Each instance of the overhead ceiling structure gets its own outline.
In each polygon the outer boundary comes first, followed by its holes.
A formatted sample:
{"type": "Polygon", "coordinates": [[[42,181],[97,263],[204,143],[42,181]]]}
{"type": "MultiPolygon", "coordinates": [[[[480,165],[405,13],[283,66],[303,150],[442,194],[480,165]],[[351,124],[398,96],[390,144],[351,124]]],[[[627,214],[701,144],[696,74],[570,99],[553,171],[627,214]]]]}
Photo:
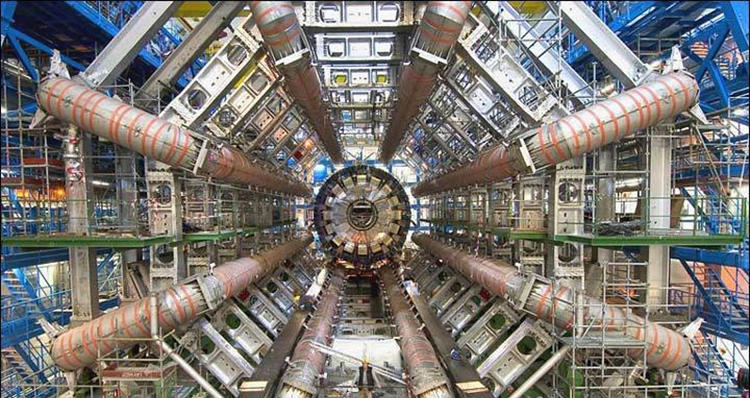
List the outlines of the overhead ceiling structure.
{"type": "Polygon", "coordinates": [[[750,335],[747,220],[748,142],[748,5],[743,2],[503,2],[459,1],[63,2],[5,2],[2,7],[2,301],[2,397],[125,396],[465,398],[580,397],[739,397],[747,393],[747,349],[750,335]]]}

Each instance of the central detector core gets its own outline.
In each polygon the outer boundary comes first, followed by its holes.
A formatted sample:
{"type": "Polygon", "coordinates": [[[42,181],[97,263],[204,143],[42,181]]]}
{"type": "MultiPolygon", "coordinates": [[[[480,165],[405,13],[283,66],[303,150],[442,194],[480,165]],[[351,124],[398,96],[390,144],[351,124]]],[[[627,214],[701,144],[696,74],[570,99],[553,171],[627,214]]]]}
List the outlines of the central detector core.
{"type": "Polygon", "coordinates": [[[328,253],[336,259],[360,266],[369,266],[394,257],[399,254],[409,228],[411,210],[407,194],[395,178],[382,169],[360,165],[345,168],[331,175],[319,189],[314,210],[314,224],[321,243],[328,253]]]}
{"type": "Polygon", "coordinates": [[[350,225],[354,228],[363,231],[368,230],[378,221],[378,214],[377,209],[373,203],[365,199],[359,199],[350,204],[347,209],[347,218],[350,225]]]}

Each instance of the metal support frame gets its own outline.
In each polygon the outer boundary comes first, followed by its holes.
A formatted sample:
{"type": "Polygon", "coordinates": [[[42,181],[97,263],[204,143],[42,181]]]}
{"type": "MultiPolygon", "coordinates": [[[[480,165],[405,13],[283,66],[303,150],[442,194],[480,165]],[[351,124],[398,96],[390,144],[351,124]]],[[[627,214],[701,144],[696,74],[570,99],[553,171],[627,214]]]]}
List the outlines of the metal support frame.
{"type": "Polygon", "coordinates": [[[409,284],[406,289],[408,295],[415,307],[431,339],[451,381],[455,384],[459,396],[464,397],[490,398],[492,396],[489,391],[481,382],[479,375],[476,370],[463,355],[455,356],[458,351],[458,347],[451,334],[446,331],[440,320],[432,310],[424,296],[415,285],[409,284]]]}
{"type": "MultiPolygon", "coordinates": [[[[175,242],[181,242],[183,237],[182,196],[182,182],[178,174],[167,171],[162,171],[150,165],[146,173],[147,189],[149,202],[152,204],[149,209],[149,221],[150,231],[153,236],[166,235],[173,237],[175,242]]],[[[150,246],[150,290],[155,291],[162,290],[187,277],[187,266],[185,248],[185,244],[178,244],[173,247],[168,244],[163,244],[156,246],[150,246]]]]}
{"type": "Polygon", "coordinates": [[[159,115],[175,123],[179,122],[191,128],[197,128],[201,122],[208,118],[211,110],[233,89],[235,85],[245,77],[248,71],[258,60],[260,47],[259,43],[252,37],[252,32],[255,28],[252,16],[247,16],[224,45],[207,63],[178,96],[177,95],[159,115]]]}
{"type": "Polygon", "coordinates": [[[545,41],[539,32],[540,26],[533,26],[520,15],[509,2],[503,1],[499,5],[499,14],[500,22],[506,26],[507,33],[513,36],[528,52],[537,65],[544,69],[547,74],[552,75],[559,74],[561,80],[572,94],[572,98],[578,103],[585,106],[593,100],[596,94],[592,88],[567,62],[559,59],[558,51],[545,41]]]}
{"type": "Polygon", "coordinates": [[[181,5],[183,1],[150,1],[145,3],[109,43],[80,76],[89,86],[94,87],[112,84],[116,79],[130,64],[136,58],[143,47],[174,13],[181,5]]]}
{"type": "Polygon", "coordinates": [[[649,71],[647,67],[588,6],[585,2],[578,1],[557,2],[548,2],[549,6],[561,13],[564,23],[575,35],[580,41],[584,43],[604,66],[611,73],[628,88],[635,87],[643,82],[649,71]]]}
{"type": "MultiPolygon", "coordinates": [[[[67,141],[65,145],[65,153],[67,205],[69,218],[68,233],[84,236],[90,234],[92,227],[89,223],[94,212],[93,178],[93,168],[90,135],[84,134],[76,127],[71,125],[68,129],[67,141]]],[[[70,247],[70,263],[73,316],[71,322],[73,326],[95,318],[99,315],[98,279],[96,257],[96,249],[92,247],[82,248],[74,248],[70,247]]]]}
{"type": "Polygon", "coordinates": [[[170,55],[165,59],[160,67],[153,73],[136,94],[136,99],[158,98],[163,88],[170,88],[196,59],[213,42],[217,35],[227,27],[245,6],[246,2],[242,1],[231,1],[229,2],[219,2],[214,5],[209,12],[170,55]]]}
{"type": "MultiPolygon", "coordinates": [[[[670,134],[668,129],[656,128],[649,141],[649,166],[648,217],[643,217],[649,221],[649,230],[654,231],[670,231],[672,186],[671,182],[672,172],[672,138],[660,135],[670,134]]],[[[664,289],[669,286],[671,263],[668,246],[662,245],[649,245],[648,250],[648,262],[645,281],[650,284],[646,300],[648,304],[666,304],[668,290],[664,289]]]]}

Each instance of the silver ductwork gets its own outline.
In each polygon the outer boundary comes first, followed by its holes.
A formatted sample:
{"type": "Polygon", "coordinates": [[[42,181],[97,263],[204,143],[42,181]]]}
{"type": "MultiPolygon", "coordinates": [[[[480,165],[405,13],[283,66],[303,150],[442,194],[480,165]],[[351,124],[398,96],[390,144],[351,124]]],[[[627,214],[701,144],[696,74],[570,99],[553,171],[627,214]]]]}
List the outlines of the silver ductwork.
{"type": "Polygon", "coordinates": [[[636,132],[672,118],[694,106],[698,99],[699,89],[697,81],[688,73],[674,72],[657,78],[652,81],[551,123],[527,131],[522,140],[509,146],[501,145],[482,153],[475,160],[448,173],[423,182],[414,187],[412,193],[418,197],[475,184],[485,184],[533,171],[542,167],[558,164],[620,140],[636,132]]]}
{"type": "Polygon", "coordinates": [[[280,398],[306,398],[316,396],[317,392],[317,380],[324,371],[326,354],[313,346],[312,343],[317,343],[322,345],[329,346],[333,329],[334,318],[337,313],[338,305],[344,286],[344,268],[338,268],[333,271],[323,296],[316,306],[315,312],[309,322],[305,325],[306,329],[295,349],[288,369],[283,376],[280,391],[277,395],[280,398]]]}
{"type": "Polygon", "coordinates": [[[262,167],[239,151],[228,146],[206,148],[205,157],[201,159],[201,142],[197,140],[198,134],[122,102],[90,89],[85,85],[66,78],[50,77],[40,83],[37,93],[37,101],[41,109],[58,119],[145,156],[174,167],[196,172],[227,183],[246,184],[287,194],[304,197],[310,196],[312,192],[306,184],[262,167]]]}
{"type": "MultiPolygon", "coordinates": [[[[178,326],[190,323],[207,310],[214,308],[227,299],[237,295],[280,263],[293,256],[313,242],[312,235],[306,233],[274,248],[260,253],[253,257],[244,257],[224,264],[215,268],[212,273],[203,274],[158,293],[156,310],[158,327],[165,333],[174,329],[178,326]]],[[[137,343],[140,338],[141,342],[151,337],[151,296],[123,306],[99,317],[69,330],[56,337],[52,343],[51,356],[54,363],[62,369],[70,371],[93,365],[99,358],[118,350],[128,349],[137,343]]]]}
{"type": "Polygon", "coordinates": [[[437,1],[430,1],[427,5],[424,15],[420,23],[412,50],[411,62],[404,67],[399,83],[398,95],[390,123],[381,147],[380,158],[384,163],[390,162],[400,146],[406,131],[421,107],[427,100],[431,94],[437,80],[437,74],[446,66],[449,54],[451,49],[458,39],[471,7],[471,1],[455,1],[451,2],[437,1]]]}
{"type": "MultiPolygon", "coordinates": [[[[413,235],[413,241],[428,253],[442,260],[468,278],[477,283],[495,295],[511,300],[527,313],[563,329],[573,331],[576,322],[575,291],[566,287],[552,284],[539,277],[519,272],[516,267],[496,259],[475,256],[461,251],[433,239],[425,234],[413,235]]],[[[631,339],[635,342],[642,342],[647,346],[646,353],[639,349],[628,349],[627,354],[636,359],[644,358],[649,366],[669,370],[676,370],[686,366],[691,355],[689,340],[679,333],[613,306],[609,306],[594,298],[584,297],[582,302],[583,310],[581,322],[594,329],[603,330],[609,333],[618,333],[631,339]]]]}
{"type": "Polygon", "coordinates": [[[277,68],[282,72],[287,90],[297,101],[305,111],[317,134],[320,142],[334,163],[343,163],[342,149],[340,145],[324,102],[321,82],[315,67],[311,64],[310,53],[306,47],[301,28],[292,3],[288,1],[261,1],[250,3],[254,20],[266,44],[269,48],[275,60],[277,68]]]}

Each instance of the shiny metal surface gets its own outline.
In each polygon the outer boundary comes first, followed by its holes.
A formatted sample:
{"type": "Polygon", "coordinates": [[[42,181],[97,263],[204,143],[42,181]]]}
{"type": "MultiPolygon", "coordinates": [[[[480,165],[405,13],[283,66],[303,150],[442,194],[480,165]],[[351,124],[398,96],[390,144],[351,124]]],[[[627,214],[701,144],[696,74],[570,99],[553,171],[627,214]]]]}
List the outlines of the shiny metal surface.
{"type": "Polygon", "coordinates": [[[428,4],[416,34],[417,39],[412,50],[415,54],[411,57],[411,63],[404,67],[399,83],[398,95],[391,121],[381,146],[380,159],[385,163],[389,163],[398,149],[409,126],[421,107],[429,97],[437,81],[437,74],[445,67],[450,50],[457,41],[467,17],[471,5],[471,1],[458,1],[450,2],[432,1],[428,4]]]}
{"type": "Polygon", "coordinates": [[[277,395],[284,398],[301,397],[313,397],[317,392],[317,382],[319,375],[323,373],[326,355],[312,346],[313,342],[325,345],[330,345],[334,320],[338,307],[338,302],[341,297],[345,281],[343,269],[332,270],[330,279],[325,289],[325,293],[318,304],[312,318],[306,325],[306,329],[295,349],[288,369],[282,378],[281,392],[277,395]]]}
{"type": "Polygon", "coordinates": [[[405,241],[411,217],[409,200],[403,188],[395,178],[383,170],[367,166],[352,166],[332,174],[320,189],[316,199],[314,211],[314,224],[323,245],[333,257],[358,265],[365,266],[396,256],[405,241]]]}
{"type": "MultiPolygon", "coordinates": [[[[171,287],[158,293],[158,326],[164,334],[180,325],[190,323],[210,307],[208,303],[215,297],[206,297],[206,292],[202,286],[208,286],[212,294],[219,294],[221,300],[236,296],[252,283],[283,261],[293,256],[312,242],[312,235],[304,234],[272,249],[263,252],[253,257],[246,257],[226,263],[214,269],[212,274],[202,274],[202,281],[194,280],[171,287]]],[[[136,344],[138,338],[144,341],[151,336],[149,325],[151,321],[150,297],[146,297],[140,300],[111,311],[98,318],[71,329],[55,338],[51,348],[51,356],[56,365],[65,370],[74,370],[94,364],[97,359],[116,350],[126,349],[136,344]]]]}
{"type": "Polygon", "coordinates": [[[262,1],[250,3],[254,19],[266,44],[270,49],[276,61],[276,65],[282,72],[285,78],[285,86],[289,92],[305,110],[316,131],[320,142],[334,163],[339,163],[343,162],[342,150],[328,112],[323,101],[322,85],[316,69],[311,63],[309,50],[305,48],[302,31],[292,3],[287,1],[262,1]]]}
{"type": "MultiPolygon", "coordinates": [[[[69,79],[53,77],[44,80],[38,85],[37,98],[40,107],[47,113],[118,145],[132,150],[145,156],[175,167],[193,171],[198,163],[202,145],[196,133],[88,88],[84,85],[69,79]]],[[[229,146],[209,147],[205,160],[201,162],[197,171],[201,174],[229,183],[246,184],[292,195],[305,197],[311,194],[310,188],[305,184],[290,177],[275,173],[262,167],[240,151],[229,146]]]]}
{"type": "Polygon", "coordinates": [[[383,286],[383,290],[390,306],[391,315],[395,322],[400,338],[399,342],[403,356],[407,366],[410,378],[410,384],[414,393],[419,397],[451,397],[447,385],[448,381],[435,352],[430,342],[422,331],[419,323],[404,295],[401,285],[394,268],[386,267],[380,270],[380,275],[383,286]]]}
{"type": "MultiPolygon", "coordinates": [[[[555,286],[539,279],[531,279],[511,265],[495,259],[474,256],[435,240],[426,235],[421,234],[413,236],[413,241],[427,252],[441,259],[492,293],[523,304],[523,310],[545,321],[567,330],[573,330],[575,316],[573,303],[576,295],[575,290],[562,286],[555,286]],[[526,299],[524,293],[527,283],[533,283],[526,299]]],[[[668,370],[676,370],[686,366],[691,355],[691,349],[688,339],[677,332],[629,313],[617,307],[607,305],[594,298],[584,296],[583,322],[608,332],[620,333],[636,342],[644,342],[648,348],[645,354],[646,362],[651,366],[668,370]]],[[[643,358],[644,354],[640,349],[628,350],[628,355],[636,359],[643,358]]]]}
{"type": "Polygon", "coordinates": [[[446,174],[418,184],[412,191],[415,196],[424,196],[468,185],[489,183],[529,172],[533,168],[539,168],[560,163],[587,153],[676,116],[692,107],[698,99],[699,87],[695,79],[687,73],[677,72],[661,76],[652,81],[551,123],[530,130],[523,134],[523,144],[518,143],[508,146],[500,145],[480,155],[472,162],[446,174]],[[527,149],[528,159],[523,158],[527,149]]]}

